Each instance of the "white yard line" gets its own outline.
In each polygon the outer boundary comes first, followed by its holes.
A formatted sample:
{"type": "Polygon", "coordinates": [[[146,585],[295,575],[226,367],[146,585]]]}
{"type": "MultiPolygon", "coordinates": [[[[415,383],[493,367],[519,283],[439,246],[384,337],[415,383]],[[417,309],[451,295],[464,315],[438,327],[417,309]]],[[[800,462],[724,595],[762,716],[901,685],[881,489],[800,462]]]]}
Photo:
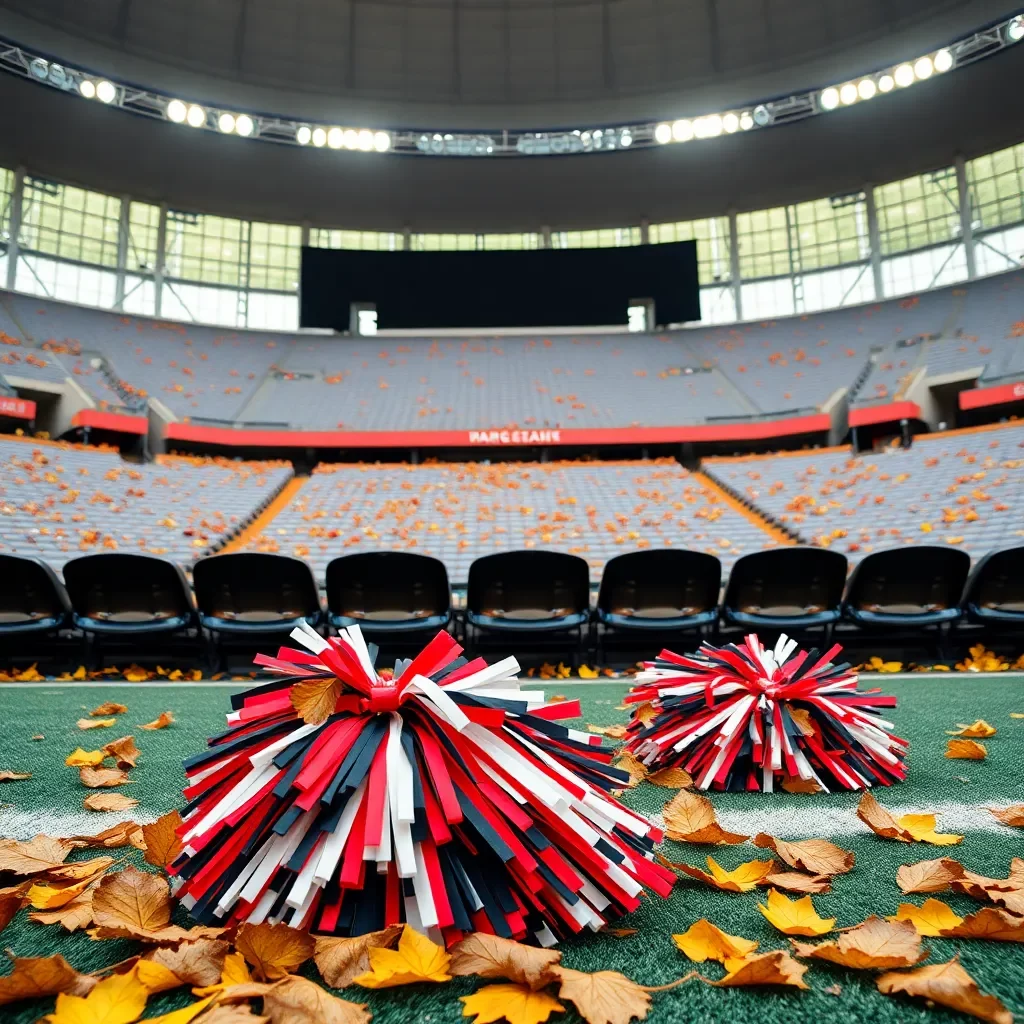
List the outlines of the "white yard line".
{"type": "Polygon", "coordinates": [[[144,824],[154,821],[158,815],[142,811],[138,808],[115,814],[99,814],[82,810],[66,811],[54,808],[44,808],[36,810],[26,810],[7,807],[0,809],[0,838],[24,840],[43,834],[57,837],[75,835],[95,835],[117,822],[129,820],[144,824]]]}

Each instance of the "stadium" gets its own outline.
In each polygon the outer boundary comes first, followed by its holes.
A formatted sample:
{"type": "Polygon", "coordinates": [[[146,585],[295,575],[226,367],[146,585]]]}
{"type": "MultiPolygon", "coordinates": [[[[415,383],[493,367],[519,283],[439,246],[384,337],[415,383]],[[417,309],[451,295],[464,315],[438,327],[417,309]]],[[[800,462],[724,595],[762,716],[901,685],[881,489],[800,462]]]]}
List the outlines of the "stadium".
{"type": "Polygon", "coordinates": [[[1024,10],[995,0],[839,4],[828,0],[215,0],[0,1],[0,708],[5,726],[0,771],[0,927],[13,964],[0,972],[1,1019],[186,1024],[507,1020],[509,1024],[707,1021],[1010,1021],[1024,1010],[1024,783],[1024,10]],[[158,924],[113,921],[112,894],[138,869],[178,897],[158,924]],[[354,985],[393,947],[401,925],[450,965],[354,985]],[[931,949],[845,956],[856,927],[907,930],[931,949]],[[768,733],[719,710],[750,665],[768,733]],[[812,898],[819,914],[783,928],[771,913],[777,887],[812,898]],[[467,941],[524,941],[497,966],[461,970],[467,941]],[[791,851],[814,839],[852,854],[841,871],[815,871],[791,851]],[[247,936],[273,925],[306,954],[272,965],[247,936]],[[338,689],[315,722],[295,697],[319,672],[338,689]],[[784,682],[808,697],[810,680],[824,687],[811,711],[774,703],[784,682]],[[694,956],[688,930],[711,924],[727,952],[694,956]],[[875,827],[857,789],[870,787],[901,825],[875,827]],[[934,855],[944,879],[905,888],[907,867],[934,855]],[[529,816],[553,779],[583,796],[529,816]],[[784,865],[737,882],[770,838],[784,865]],[[712,825],[681,829],[677,801],[701,801],[712,825]],[[329,753],[341,766],[331,785],[299,784],[329,753]],[[828,698],[860,680],[866,712],[828,698]],[[563,967],[529,965],[556,942],[563,967]],[[179,811],[162,860],[154,837],[179,811]],[[301,811],[315,823],[282,850],[301,811]],[[807,951],[834,927],[838,952],[807,951]],[[906,823],[937,814],[921,840],[906,823]],[[508,737],[528,753],[513,769],[508,737]]]}

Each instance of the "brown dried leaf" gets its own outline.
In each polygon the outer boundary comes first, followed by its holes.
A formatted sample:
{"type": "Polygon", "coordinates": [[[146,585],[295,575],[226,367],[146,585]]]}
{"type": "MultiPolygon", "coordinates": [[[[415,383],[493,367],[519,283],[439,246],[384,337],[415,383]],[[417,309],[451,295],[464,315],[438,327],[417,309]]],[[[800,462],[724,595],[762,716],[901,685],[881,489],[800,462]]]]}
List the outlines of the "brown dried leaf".
{"type": "Polygon", "coordinates": [[[201,1024],[272,1024],[269,1017],[258,1015],[247,1005],[216,1004],[208,1009],[199,1020],[201,1024]]]}
{"type": "Polygon", "coordinates": [[[94,848],[117,848],[129,845],[138,845],[142,835],[142,827],[134,821],[123,821],[93,836],[72,836],[67,841],[77,847],[94,848]]]}
{"type": "Polygon", "coordinates": [[[107,856],[99,856],[87,860],[68,863],[45,872],[46,880],[72,882],[95,878],[99,873],[107,870],[114,862],[114,858],[107,856]]]}
{"type": "Polygon", "coordinates": [[[193,942],[183,942],[175,948],[165,948],[159,947],[148,952],[142,959],[163,966],[172,972],[179,980],[180,984],[200,987],[214,985],[219,981],[225,958],[230,949],[229,943],[221,940],[203,939],[193,942]]]}
{"type": "Polygon", "coordinates": [[[987,749],[982,743],[969,739],[949,739],[945,753],[946,759],[958,759],[981,760],[985,759],[987,755],[987,749]]]}
{"type": "Polygon", "coordinates": [[[83,718],[77,721],[77,727],[81,730],[89,730],[99,728],[108,728],[116,724],[116,719],[112,718],[98,719],[83,718]]]}
{"type": "Polygon", "coordinates": [[[934,893],[947,891],[954,880],[962,878],[964,874],[964,867],[958,862],[949,858],[939,858],[900,866],[896,875],[897,884],[904,893],[934,893]]]}
{"type": "Polygon", "coordinates": [[[762,954],[752,954],[741,961],[722,979],[712,984],[718,987],[737,987],[763,985],[776,985],[789,986],[805,989],[810,988],[802,979],[808,968],[792,958],[788,952],[779,950],[762,954]]]}
{"type": "Polygon", "coordinates": [[[823,839],[814,838],[797,842],[787,842],[760,832],[753,839],[753,844],[760,848],[771,849],[787,864],[794,869],[812,874],[830,877],[852,871],[855,861],[855,855],[823,839]]]}
{"type": "Polygon", "coordinates": [[[929,954],[921,948],[921,936],[911,921],[903,920],[888,921],[872,916],[855,928],[839,935],[837,939],[827,941],[817,945],[791,940],[796,956],[824,960],[854,969],[888,969],[913,966],[929,954]]]}
{"type": "Polygon", "coordinates": [[[95,768],[87,766],[80,768],[80,780],[85,787],[92,788],[109,788],[126,784],[131,781],[126,773],[119,768],[95,768]]]}
{"type": "Polygon", "coordinates": [[[96,708],[90,711],[89,715],[93,717],[101,717],[122,714],[128,711],[127,706],[119,703],[109,701],[103,703],[96,708]]]}
{"type": "Polygon", "coordinates": [[[339,989],[347,987],[355,977],[371,970],[366,949],[370,946],[378,948],[393,948],[402,932],[403,925],[393,925],[382,930],[351,938],[315,936],[314,960],[321,975],[330,987],[339,989]]]}
{"type": "Polygon", "coordinates": [[[602,933],[611,935],[617,938],[623,938],[630,937],[637,934],[639,930],[635,928],[605,927],[601,929],[602,933]]]}
{"type": "Polygon", "coordinates": [[[309,724],[322,724],[334,711],[341,693],[341,681],[333,677],[325,677],[296,684],[292,687],[290,696],[291,702],[299,717],[309,724]]]}
{"type": "Polygon", "coordinates": [[[94,920],[99,927],[124,928],[134,933],[145,934],[164,928],[170,922],[171,906],[168,882],[163,877],[143,872],[133,867],[129,867],[122,871],[106,877],[101,883],[94,896],[94,920]]]}
{"type": "Polygon", "coordinates": [[[634,788],[647,778],[647,768],[632,752],[626,751],[619,756],[614,763],[614,767],[628,773],[629,777],[628,788],[634,788]]]}
{"type": "Polygon", "coordinates": [[[38,835],[29,841],[19,841],[11,839],[0,839],[0,871],[25,876],[37,874],[62,864],[73,847],[70,841],[43,835],[38,835]]]}
{"type": "Polygon", "coordinates": [[[880,992],[887,994],[901,993],[922,998],[996,1024],[1012,1024],[1013,1016],[996,997],[982,993],[975,982],[956,959],[943,964],[929,965],[911,971],[886,973],[877,978],[877,986],[880,992]]]}
{"type": "Polygon", "coordinates": [[[140,728],[147,730],[159,730],[167,727],[175,721],[173,714],[168,711],[164,711],[154,721],[141,725],[140,728]]]}
{"type": "Polygon", "coordinates": [[[26,901],[26,895],[32,882],[26,881],[17,886],[5,888],[0,888],[0,932],[7,926],[26,901]]]}
{"type": "Polygon", "coordinates": [[[135,767],[141,752],[136,746],[132,735],[128,735],[105,745],[102,749],[105,754],[116,760],[118,768],[126,771],[135,767]]]}
{"type": "Polygon", "coordinates": [[[1011,826],[1024,828],[1024,805],[1015,805],[1004,809],[987,808],[991,814],[1004,824],[1011,826]]]}
{"type": "Polygon", "coordinates": [[[813,779],[804,780],[798,777],[786,777],[781,784],[781,788],[786,792],[794,794],[812,795],[821,791],[820,785],[813,779]]]}
{"type": "Polygon", "coordinates": [[[366,1004],[360,1004],[344,1000],[329,993],[315,983],[304,978],[295,976],[288,976],[268,989],[264,997],[263,1009],[275,1024],[369,1024],[371,1015],[366,1004]]]}
{"type": "Polygon", "coordinates": [[[43,958],[19,958],[7,953],[13,964],[12,973],[0,979],[0,1006],[22,1000],[52,996],[62,992],[85,996],[96,983],[95,979],[75,971],[61,955],[56,954],[43,958]]]}
{"type": "Polygon", "coordinates": [[[254,968],[258,977],[273,980],[285,977],[293,972],[314,954],[315,942],[312,936],[284,924],[273,925],[266,923],[251,925],[246,923],[240,926],[235,941],[236,948],[254,968]]]}
{"type": "Polygon", "coordinates": [[[940,934],[944,937],[973,938],[997,941],[1024,943],[1024,918],[997,907],[985,907],[964,919],[962,923],[952,928],[942,930],[940,934]]]}
{"type": "Polygon", "coordinates": [[[0,782],[16,781],[20,781],[32,778],[32,773],[19,772],[7,769],[0,769],[0,782]]]}
{"type": "Polygon", "coordinates": [[[822,894],[830,892],[831,888],[829,876],[816,876],[805,874],[801,872],[777,872],[767,875],[761,884],[788,891],[806,894],[822,894]]]}
{"type": "Polygon", "coordinates": [[[138,806],[139,800],[118,793],[93,793],[84,799],[83,804],[86,809],[97,812],[122,811],[138,806]]]}
{"type": "Polygon", "coordinates": [[[554,964],[550,969],[550,975],[559,982],[559,997],[573,1002],[582,1018],[589,1024],[627,1024],[634,1019],[645,1020],[650,1009],[651,995],[624,975],[614,971],[603,971],[588,973],[573,970],[554,964]]]}
{"type": "Polygon", "coordinates": [[[654,772],[647,776],[647,781],[659,786],[672,789],[690,788],[693,784],[693,779],[686,771],[678,767],[667,767],[654,772]]]}
{"type": "Polygon", "coordinates": [[[746,841],[749,837],[727,832],[719,825],[712,803],[708,798],[685,790],[680,790],[673,799],[664,806],[663,815],[667,838],[674,840],[698,844],[738,844],[746,841]]]}
{"type": "Polygon", "coordinates": [[[183,848],[175,830],[183,824],[180,814],[177,810],[172,810],[151,824],[142,826],[142,834],[145,845],[145,862],[157,867],[165,868],[175,860],[183,848]]]}
{"type": "Polygon", "coordinates": [[[645,726],[650,726],[657,718],[661,712],[650,702],[644,702],[635,708],[633,713],[636,719],[640,721],[645,726]]]}
{"type": "Polygon", "coordinates": [[[857,816],[874,832],[884,838],[892,839],[903,842],[913,842],[913,836],[905,829],[901,827],[893,816],[881,806],[870,791],[865,791],[857,808],[857,816]]]}
{"type": "Polygon", "coordinates": [[[627,727],[622,724],[615,724],[607,727],[594,725],[587,723],[587,730],[592,733],[605,736],[612,739],[623,739],[627,734],[627,727]]]}
{"type": "Polygon", "coordinates": [[[980,719],[969,725],[958,723],[958,729],[953,731],[947,730],[947,735],[956,736],[963,738],[970,739],[988,738],[997,734],[997,729],[984,720],[980,719]]]}
{"type": "Polygon", "coordinates": [[[524,984],[535,990],[549,983],[552,978],[551,967],[560,961],[561,953],[556,950],[528,946],[490,934],[476,932],[471,934],[450,949],[451,961],[447,972],[454,976],[465,976],[474,975],[485,978],[505,978],[517,983],[524,984]]]}

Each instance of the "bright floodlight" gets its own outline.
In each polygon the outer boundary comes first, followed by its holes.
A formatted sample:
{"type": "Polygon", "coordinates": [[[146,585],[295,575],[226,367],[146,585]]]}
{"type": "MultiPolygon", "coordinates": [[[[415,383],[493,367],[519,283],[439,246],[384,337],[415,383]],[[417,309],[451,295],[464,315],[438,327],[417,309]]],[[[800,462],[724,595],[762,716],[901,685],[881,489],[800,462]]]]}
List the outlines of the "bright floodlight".
{"type": "Polygon", "coordinates": [[[840,100],[845,105],[850,105],[856,102],[858,98],[858,91],[856,86],[852,83],[845,83],[840,90],[840,100]]]}
{"type": "Polygon", "coordinates": [[[874,97],[876,93],[876,84],[871,78],[864,78],[858,85],[857,90],[861,99],[868,100],[874,97]]]}
{"type": "Polygon", "coordinates": [[[715,114],[704,117],[704,130],[706,137],[716,137],[721,134],[723,127],[722,119],[720,115],[715,114]]]}
{"type": "Polygon", "coordinates": [[[722,126],[725,132],[731,134],[736,132],[739,128],[739,118],[735,113],[729,112],[722,117],[722,126]]]}
{"type": "Polygon", "coordinates": [[[245,114],[241,114],[236,118],[235,129],[236,133],[243,137],[249,137],[254,132],[254,123],[251,117],[245,114]]]}
{"type": "Polygon", "coordinates": [[[338,127],[332,127],[327,134],[327,143],[330,149],[339,149],[343,145],[344,137],[343,131],[338,127]]]}
{"type": "Polygon", "coordinates": [[[884,74],[879,78],[878,85],[879,90],[883,93],[887,93],[893,89],[895,84],[892,76],[888,74],[884,74]]]}
{"type": "Polygon", "coordinates": [[[324,128],[318,127],[312,131],[311,140],[314,146],[318,148],[323,147],[327,141],[327,133],[324,128]]]}
{"type": "Polygon", "coordinates": [[[691,140],[694,134],[692,122],[684,118],[674,122],[672,126],[672,134],[674,139],[678,142],[683,142],[691,140]]]}
{"type": "Polygon", "coordinates": [[[197,128],[203,126],[206,122],[206,113],[204,108],[196,104],[193,104],[188,107],[187,114],[187,123],[191,126],[197,128]]]}
{"type": "Polygon", "coordinates": [[[896,68],[894,75],[895,83],[902,88],[910,86],[915,81],[914,68],[909,64],[903,64],[896,68]]]}
{"type": "Polygon", "coordinates": [[[391,147],[391,137],[387,132],[381,131],[374,132],[373,141],[374,149],[378,152],[385,152],[391,147]]]}
{"type": "Polygon", "coordinates": [[[83,79],[79,84],[79,92],[84,98],[93,99],[96,95],[96,87],[93,81],[89,79],[83,79]]]}
{"type": "Polygon", "coordinates": [[[358,148],[358,133],[353,129],[348,129],[344,131],[343,142],[346,149],[354,149],[358,148]]]}
{"type": "Polygon", "coordinates": [[[840,98],[838,90],[832,86],[822,91],[820,98],[820,105],[825,110],[833,110],[838,106],[840,98]]]}
{"type": "Polygon", "coordinates": [[[218,126],[220,131],[226,134],[234,132],[236,123],[233,115],[229,113],[222,113],[218,119],[218,126]]]}
{"type": "Polygon", "coordinates": [[[183,123],[187,115],[187,107],[182,101],[175,99],[169,102],[166,109],[166,113],[169,120],[176,123],[183,123]]]}
{"type": "Polygon", "coordinates": [[[1024,38],[1024,16],[1017,16],[1008,23],[1006,31],[1007,38],[1012,42],[1017,42],[1024,38]]]}
{"type": "Polygon", "coordinates": [[[914,65],[914,74],[920,81],[930,77],[934,69],[932,59],[926,56],[917,60],[914,65]]]}
{"type": "Polygon", "coordinates": [[[953,65],[953,57],[950,49],[942,49],[935,54],[933,61],[935,72],[943,73],[951,69],[953,65]]]}
{"type": "Polygon", "coordinates": [[[655,134],[655,140],[660,144],[668,144],[672,139],[673,135],[671,125],[664,123],[656,125],[655,134]]]}
{"type": "Polygon", "coordinates": [[[358,131],[358,148],[363,151],[369,151],[373,149],[374,143],[373,132],[366,129],[358,131]]]}
{"type": "Polygon", "coordinates": [[[102,103],[107,104],[112,103],[116,96],[116,88],[112,83],[106,80],[100,80],[96,85],[96,96],[102,103]]]}
{"type": "Polygon", "coordinates": [[[300,125],[296,131],[296,142],[302,146],[308,145],[311,140],[312,134],[311,128],[307,125],[300,125]]]}

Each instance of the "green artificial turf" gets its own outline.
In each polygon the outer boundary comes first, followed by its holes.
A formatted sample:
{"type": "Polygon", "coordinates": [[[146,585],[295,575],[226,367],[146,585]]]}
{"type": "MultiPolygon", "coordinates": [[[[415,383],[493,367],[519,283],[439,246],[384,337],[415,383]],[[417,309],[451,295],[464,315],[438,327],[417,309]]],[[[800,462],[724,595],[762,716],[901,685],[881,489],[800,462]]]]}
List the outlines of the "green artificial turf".
{"type": "MultiPolygon", "coordinates": [[[[725,827],[738,831],[767,830],[782,838],[825,836],[857,854],[855,871],[836,879],[832,893],[813,899],[822,916],[838,918],[838,927],[856,924],[870,914],[893,914],[901,901],[923,902],[924,896],[904,897],[895,884],[896,868],[905,863],[949,854],[984,875],[1005,876],[1011,856],[1024,856],[1024,831],[998,825],[983,808],[1024,802],[1024,720],[1011,719],[1010,712],[1024,712],[1024,676],[1008,675],[983,679],[927,677],[881,682],[901,701],[893,716],[897,732],[912,741],[908,783],[876,793],[883,805],[901,810],[941,810],[939,831],[963,833],[963,844],[949,849],[877,839],[854,816],[858,795],[722,794],[712,796],[725,827]],[[946,760],[944,730],[981,717],[998,727],[985,762],[946,760]]],[[[32,780],[5,784],[0,791],[0,836],[24,838],[40,831],[63,835],[81,829],[85,791],[63,760],[77,745],[91,750],[130,732],[143,752],[131,784],[121,790],[139,799],[138,816],[154,817],[180,804],[181,759],[203,747],[206,736],[222,729],[231,689],[220,686],[117,685],[97,687],[55,683],[26,687],[0,686],[0,767],[34,772],[32,780]],[[109,699],[129,706],[114,728],[83,732],[74,723],[91,708],[109,699]],[[177,720],[168,730],[148,732],[137,728],[169,709],[177,720]]],[[[957,1013],[877,993],[872,975],[815,964],[805,977],[812,990],[716,989],[694,982],[654,996],[650,1024],[701,1021],[716,1024],[820,1024],[824,1021],[894,1024],[967,1020],[957,1013]]],[[[580,970],[614,969],[647,986],[668,983],[692,968],[670,938],[703,916],[731,933],[760,941],[762,950],[788,948],[788,940],[769,925],[757,910],[765,890],[730,895],[681,879],[669,900],[648,897],[641,910],[619,922],[640,931],[628,938],[588,934],[562,944],[564,964],[580,970]]],[[[1024,945],[926,938],[936,964],[956,954],[983,990],[997,995],[1014,1012],[1024,1015],[1024,945]]],[[[421,985],[375,992],[352,988],[344,995],[369,1004],[379,1024],[436,1024],[461,1018],[460,997],[482,984],[474,979],[458,979],[444,986],[421,985]]],[[[21,957],[61,953],[79,970],[92,971],[137,953],[139,944],[127,941],[94,942],[85,935],[32,924],[23,911],[3,933],[3,945],[21,957]]],[[[583,701],[584,721],[602,725],[626,720],[626,713],[617,709],[626,685],[610,682],[567,687],[556,683],[551,686],[583,701]]],[[[711,848],[666,842],[665,854],[698,865],[711,852],[725,868],[768,855],[751,845],[711,848]]],[[[657,814],[671,793],[646,782],[623,798],[636,809],[657,814]]],[[[0,1022],[25,1024],[52,1010],[52,999],[0,1007],[0,1022]]],[[[190,998],[183,990],[151,998],[148,1017],[185,1005],[190,998]]],[[[978,908],[971,899],[951,893],[940,896],[962,916],[978,908]]],[[[89,831],[99,831],[124,817],[117,812],[88,816],[89,831]]],[[[142,863],[132,849],[113,851],[127,863],[142,863]]],[[[721,976],[720,966],[706,963],[700,970],[708,976],[721,976]]],[[[578,1019],[571,1007],[562,1020],[574,1024],[578,1019]]]]}

